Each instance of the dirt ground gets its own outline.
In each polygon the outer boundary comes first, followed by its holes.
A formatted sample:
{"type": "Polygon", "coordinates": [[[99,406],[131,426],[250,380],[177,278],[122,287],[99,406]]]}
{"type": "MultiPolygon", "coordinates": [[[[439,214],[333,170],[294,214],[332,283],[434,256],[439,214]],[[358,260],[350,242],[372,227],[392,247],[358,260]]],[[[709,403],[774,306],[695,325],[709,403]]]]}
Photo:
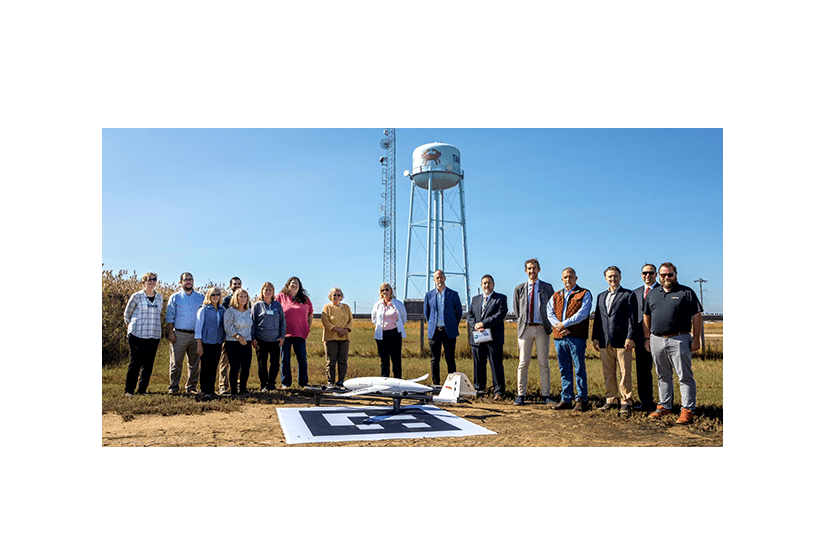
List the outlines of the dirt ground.
{"type": "MultiPolygon", "coordinates": [[[[660,447],[723,446],[722,424],[711,426],[703,425],[698,415],[694,424],[686,426],[674,425],[676,415],[670,415],[663,421],[650,421],[639,413],[628,419],[621,419],[615,411],[605,414],[593,409],[587,412],[554,411],[539,404],[514,406],[512,402],[475,401],[454,405],[439,405],[446,410],[498,434],[477,436],[363,441],[300,445],[318,447],[345,446],[418,447],[490,447],[513,446],[538,447],[566,446],[570,447],[591,446],[660,447]]],[[[241,411],[172,416],[140,415],[126,422],[119,414],[107,413],[102,416],[102,446],[287,446],[276,412],[277,407],[313,407],[312,398],[295,395],[272,404],[246,404],[241,411]]],[[[346,402],[323,400],[322,406],[343,405],[387,406],[388,402],[350,400],[346,402]]]]}

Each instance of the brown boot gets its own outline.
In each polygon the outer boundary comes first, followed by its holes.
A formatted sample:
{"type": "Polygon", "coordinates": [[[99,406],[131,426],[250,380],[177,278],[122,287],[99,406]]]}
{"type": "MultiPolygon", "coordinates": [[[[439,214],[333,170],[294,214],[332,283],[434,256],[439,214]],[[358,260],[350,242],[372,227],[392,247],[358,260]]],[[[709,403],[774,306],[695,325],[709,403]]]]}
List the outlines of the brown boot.
{"type": "Polygon", "coordinates": [[[680,417],[676,420],[676,424],[689,424],[693,422],[694,412],[688,409],[682,408],[681,411],[680,417]]]}
{"type": "Polygon", "coordinates": [[[662,405],[658,405],[655,411],[648,415],[648,419],[649,418],[661,419],[664,415],[671,414],[672,411],[663,407],[662,405]]]}

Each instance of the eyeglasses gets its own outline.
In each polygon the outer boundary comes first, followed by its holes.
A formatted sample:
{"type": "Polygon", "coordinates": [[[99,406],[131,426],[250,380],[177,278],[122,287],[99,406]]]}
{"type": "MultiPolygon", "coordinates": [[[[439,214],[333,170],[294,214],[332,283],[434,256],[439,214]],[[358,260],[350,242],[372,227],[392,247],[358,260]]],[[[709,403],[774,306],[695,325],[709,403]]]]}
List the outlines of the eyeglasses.
{"type": "Polygon", "coordinates": [[[644,276],[655,276],[656,274],[656,272],[652,271],[643,271],[641,274],[644,276]]]}
{"type": "Polygon", "coordinates": [[[659,273],[660,277],[665,278],[672,278],[676,276],[676,273],[659,273]]]}
{"type": "Polygon", "coordinates": [[[158,279],[156,277],[154,278],[149,278],[148,277],[147,282],[151,281],[155,281],[155,283],[158,279]]]}
{"type": "Polygon", "coordinates": [[[381,293],[390,292],[391,292],[391,289],[385,288],[383,289],[381,289],[381,293]]]}
{"type": "Polygon", "coordinates": [[[181,280],[184,282],[191,282],[195,279],[191,278],[185,278],[181,280]]]}
{"type": "Polygon", "coordinates": [[[333,297],[342,297],[342,294],[333,294],[333,297]]]}

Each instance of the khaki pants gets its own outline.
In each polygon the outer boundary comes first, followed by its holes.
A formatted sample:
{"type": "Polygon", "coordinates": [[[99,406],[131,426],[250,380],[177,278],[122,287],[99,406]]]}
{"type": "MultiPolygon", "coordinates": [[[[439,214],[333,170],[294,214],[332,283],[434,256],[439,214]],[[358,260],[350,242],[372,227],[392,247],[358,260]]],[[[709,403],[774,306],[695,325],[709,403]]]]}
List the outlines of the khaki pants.
{"type": "Polygon", "coordinates": [[[229,377],[229,360],[226,351],[226,345],[224,344],[221,354],[219,365],[219,393],[227,393],[231,391],[229,377]]]}
{"type": "Polygon", "coordinates": [[[618,403],[620,399],[616,396],[621,393],[621,402],[627,404],[631,402],[632,398],[632,350],[626,350],[623,348],[615,348],[609,346],[600,348],[600,355],[602,364],[605,383],[606,401],[609,403],[618,403]],[[619,382],[617,388],[617,377],[616,372],[617,364],[621,377],[621,382],[619,382]]]}
{"type": "Polygon", "coordinates": [[[517,390],[517,395],[521,396],[525,395],[525,391],[528,379],[528,375],[533,345],[535,343],[539,368],[541,387],[541,396],[548,398],[551,394],[549,359],[550,335],[546,333],[541,325],[533,326],[527,325],[524,330],[523,337],[518,339],[519,356],[517,390]]]}
{"type": "Polygon", "coordinates": [[[176,392],[179,388],[179,384],[183,367],[184,356],[188,358],[188,376],[186,387],[186,392],[197,392],[200,369],[200,358],[197,354],[197,343],[194,337],[194,333],[186,333],[179,331],[175,331],[176,341],[170,345],[170,382],[169,389],[176,392]]]}
{"type": "Polygon", "coordinates": [[[349,340],[344,340],[340,341],[324,341],[325,348],[326,374],[328,383],[344,382],[346,376],[349,344],[349,340]]]}

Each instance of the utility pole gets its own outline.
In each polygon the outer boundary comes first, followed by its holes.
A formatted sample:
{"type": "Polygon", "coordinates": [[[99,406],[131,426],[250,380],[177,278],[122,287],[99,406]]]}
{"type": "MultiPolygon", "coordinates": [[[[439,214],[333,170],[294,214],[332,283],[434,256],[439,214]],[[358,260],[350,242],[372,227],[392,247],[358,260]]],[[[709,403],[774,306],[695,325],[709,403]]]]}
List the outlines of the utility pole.
{"type": "MultiPolygon", "coordinates": [[[[700,302],[704,311],[703,294],[703,289],[702,284],[709,281],[700,278],[694,281],[695,283],[699,283],[700,287],[700,302]]],[[[705,330],[703,325],[701,336],[701,345],[700,349],[703,350],[705,349],[705,330]]]]}

